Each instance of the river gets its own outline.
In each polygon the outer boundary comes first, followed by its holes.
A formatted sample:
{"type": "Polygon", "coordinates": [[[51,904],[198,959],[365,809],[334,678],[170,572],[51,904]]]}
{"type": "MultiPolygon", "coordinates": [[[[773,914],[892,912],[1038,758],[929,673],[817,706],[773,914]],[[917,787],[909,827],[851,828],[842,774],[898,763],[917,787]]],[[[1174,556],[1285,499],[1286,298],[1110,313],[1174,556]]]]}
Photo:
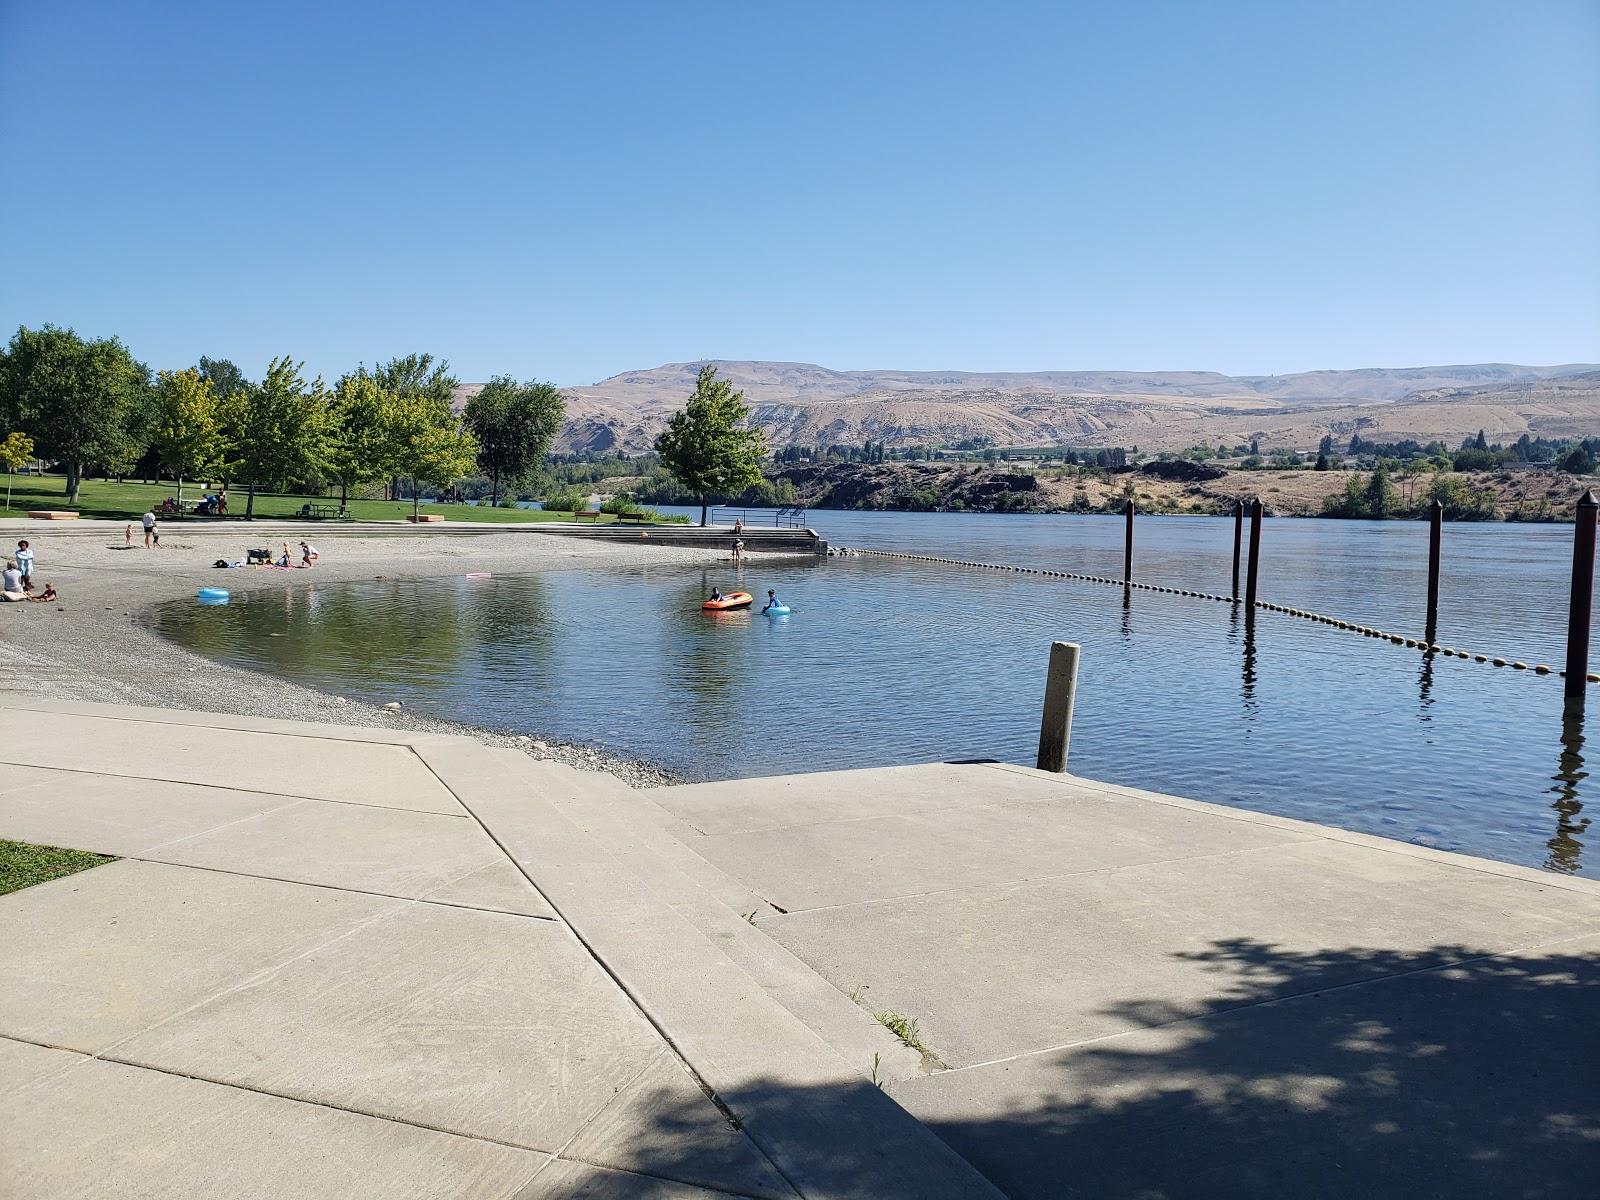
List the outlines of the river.
{"type": "MultiPolygon", "coordinates": [[[[710,779],[973,757],[1032,763],[1049,643],[1069,639],[1084,647],[1069,767],[1084,776],[1350,828],[1563,872],[1600,876],[1600,861],[1586,853],[1583,723],[1564,720],[1560,679],[1413,651],[1269,611],[1249,625],[1228,604],[1093,584],[866,556],[800,562],[603,568],[476,580],[382,581],[316,586],[267,603],[168,606],[159,620],[162,632],[200,651],[342,694],[404,703],[455,720],[587,741],[710,779]],[[701,614],[697,603],[713,586],[777,592],[794,610],[789,618],[701,614]]],[[[1562,666],[1572,526],[1447,525],[1438,640],[1476,652],[1562,666]]],[[[1420,524],[1278,519],[1264,523],[1260,596],[1415,637],[1423,633],[1427,528],[1420,524]]],[[[833,543],[1107,575],[1121,573],[1123,521],[1108,516],[812,513],[810,522],[833,543]]],[[[1174,587],[1225,593],[1231,561],[1232,521],[1197,517],[1140,517],[1134,577],[1174,587]]]]}

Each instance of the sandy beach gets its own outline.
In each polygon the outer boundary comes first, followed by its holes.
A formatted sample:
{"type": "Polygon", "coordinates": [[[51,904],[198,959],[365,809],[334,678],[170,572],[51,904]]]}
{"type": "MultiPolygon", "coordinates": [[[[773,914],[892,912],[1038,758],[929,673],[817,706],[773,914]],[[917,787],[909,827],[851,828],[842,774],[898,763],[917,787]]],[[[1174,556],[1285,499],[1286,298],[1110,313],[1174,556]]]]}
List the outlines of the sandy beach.
{"type": "Polygon", "coordinates": [[[194,595],[198,587],[221,586],[235,593],[269,592],[337,581],[454,575],[480,570],[503,574],[657,562],[718,561],[724,551],[609,543],[533,532],[454,533],[436,529],[374,533],[261,522],[191,530],[175,525],[164,526],[159,550],[144,550],[136,527],[133,549],[126,549],[122,524],[95,522],[53,527],[39,522],[4,521],[0,533],[7,556],[25,536],[36,552],[35,588],[54,583],[60,602],[0,605],[0,694],[20,694],[295,719],[334,720],[342,724],[473,734],[489,744],[519,747],[531,755],[616,775],[634,786],[657,786],[679,778],[660,766],[613,755],[601,748],[543,737],[537,728],[508,732],[465,727],[405,709],[395,711],[305,688],[282,679],[213,662],[155,634],[149,613],[161,603],[194,595]],[[214,568],[216,559],[242,559],[247,546],[270,547],[277,556],[286,537],[297,556],[297,540],[307,535],[323,556],[312,569],[214,568]]]}

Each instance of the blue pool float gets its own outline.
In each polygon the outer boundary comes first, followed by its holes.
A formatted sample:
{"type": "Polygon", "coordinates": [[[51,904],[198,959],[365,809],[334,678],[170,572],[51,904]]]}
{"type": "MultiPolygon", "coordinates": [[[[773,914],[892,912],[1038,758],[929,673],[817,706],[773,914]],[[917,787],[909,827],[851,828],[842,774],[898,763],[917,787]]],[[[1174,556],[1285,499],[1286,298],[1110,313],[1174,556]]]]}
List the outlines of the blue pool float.
{"type": "Polygon", "coordinates": [[[791,610],[789,606],[780,604],[771,606],[763,610],[766,615],[773,616],[786,616],[790,614],[791,610]]]}
{"type": "Polygon", "coordinates": [[[202,604],[216,605],[225,604],[229,601],[230,594],[227,589],[212,587],[206,587],[198,590],[197,597],[202,604]]]}

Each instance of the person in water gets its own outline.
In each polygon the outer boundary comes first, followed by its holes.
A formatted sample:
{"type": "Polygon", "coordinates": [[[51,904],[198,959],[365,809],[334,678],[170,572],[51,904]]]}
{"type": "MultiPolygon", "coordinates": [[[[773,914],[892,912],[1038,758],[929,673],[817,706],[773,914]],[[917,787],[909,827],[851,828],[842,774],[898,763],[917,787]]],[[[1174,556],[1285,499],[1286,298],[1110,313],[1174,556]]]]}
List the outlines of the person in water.
{"type": "Polygon", "coordinates": [[[781,603],[776,596],[774,590],[769,589],[767,595],[767,602],[762,611],[765,612],[775,607],[782,607],[781,603]]]}

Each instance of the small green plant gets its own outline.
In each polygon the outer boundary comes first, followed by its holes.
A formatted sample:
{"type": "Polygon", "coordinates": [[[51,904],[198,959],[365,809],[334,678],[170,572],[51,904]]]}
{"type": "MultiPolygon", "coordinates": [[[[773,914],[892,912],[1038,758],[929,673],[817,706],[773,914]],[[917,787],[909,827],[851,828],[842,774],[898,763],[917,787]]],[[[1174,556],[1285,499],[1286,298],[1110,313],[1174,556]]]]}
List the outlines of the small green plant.
{"type": "Polygon", "coordinates": [[[906,1046],[920,1052],[926,1050],[919,1037],[919,1026],[917,1020],[891,1010],[873,1011],[874,1017],[906,1046]]]}

